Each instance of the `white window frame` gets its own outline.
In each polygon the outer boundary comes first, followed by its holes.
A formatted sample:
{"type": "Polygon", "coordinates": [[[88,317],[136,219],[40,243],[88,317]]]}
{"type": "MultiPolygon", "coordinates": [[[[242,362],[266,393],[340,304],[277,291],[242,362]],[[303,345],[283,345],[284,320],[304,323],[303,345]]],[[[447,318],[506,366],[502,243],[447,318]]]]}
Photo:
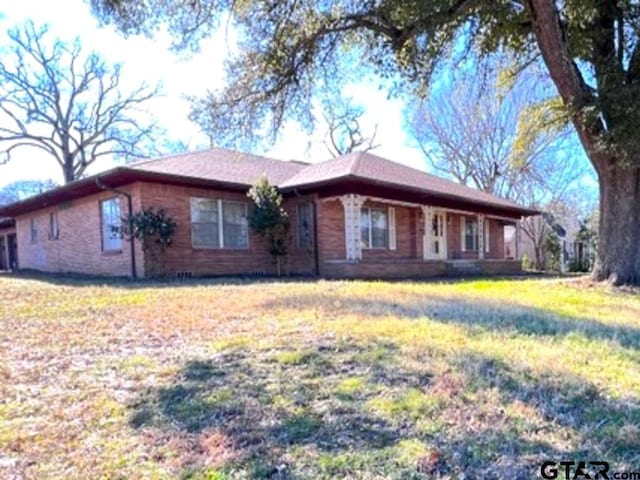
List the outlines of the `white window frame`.
{"type": "MultiPolygon", "coordinates": [[[[366,226],[367,230],[367,242],[362,241],[362,231],[360,237],[363,249],[374,250],[385,250],[389,249],[390,241],[390,229],[389,214],[388,210],[383,207],[361,207],[361,215],[365,210],[367,211],[368,225],[366,226]],[[372,244],[372,211],[384,212],[384,215],[386,215],[386,245],[382,247],[378,246],[378,247],[371,246],[372,244]]],[[[360,224],[362,230],[362,220],[360,224]]]]}
{"type": "Polygon", "coordinates": [[[246,226],[246,246],[226,246],[224,240],[224,204],[231,204],[242,205],[244,209],[244,218],[248,223],[248,203],[240,201],[219,199],[203,197],[190,197],[190,220],[192,225],[191,238],[192,247],[198,249],[215,249],[238,250],[248,250],[250,246],[250,238],[248,224],[246,226]],[[195,238],[193,234],[193,227],[194,223],[214,223],[212,222],[193,222],[195,201],[201,200],[215,202],[217,211],[217,229],[218,245],[204,245],[194,243],[195,238]]]}
{"type": "Polygon", "coordinates": [[[466,246],[467,216],[461,216],[461,250],[464,252],[468,251],[471,252],[478,252],[479,235],[478,230],[478,222],[477,218],[469,217],[471,223],[475,223],[475,233],[472,238],[473,238],[472,244],[472,249],[467,249],[466,246]]]}
{"type": "Polygon", "coordinates": [[[219,230],[220,248],[224,249],[241,250],[247,250],[249,247],[249,238],[248,215],[248,206],[247,202],[238,201],[230,200],[220,200],[219,198],[218,202],[219,216],[220,220],[219,225],[219,230]],[[243,217],[245,221],[246,241],[245,246],[226,246],[224,240],[224,204],[229,204],[242,205],[244,212],[243,217]]]}
{"type": "Polygon", "coordinates": [[[122,251],[122,235],[113,234],[113,226],[121,226],[121,218],[120,201],[119,197],[113,197],[100,201],[101,239],[102,252],[117,252],[122,251]],[[117,208],[117,212],[116,219],[114,219],[114,204],[117,208]],[[105,210],[109,207],[109,211],[105,210]]]}

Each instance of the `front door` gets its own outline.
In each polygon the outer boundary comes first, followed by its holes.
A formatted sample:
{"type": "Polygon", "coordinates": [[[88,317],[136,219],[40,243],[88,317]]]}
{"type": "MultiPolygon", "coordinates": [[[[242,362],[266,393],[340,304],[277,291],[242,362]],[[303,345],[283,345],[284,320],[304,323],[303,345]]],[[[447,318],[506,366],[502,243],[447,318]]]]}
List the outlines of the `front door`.
{"type": "Polygon", "coordinates": [[[438,210],[434,210],[431,215],[428,233],[425,237],[425,241],[424,250],[426,254],[425,258],[430,259],[443,260],[447,258],[446,233],[446,213],[438,210]]]}
{"type": "Polygon", "coordinates": [[[7,239],[8,243],[8,254],[9,266],[8,264],[9,269],[17,269],[18,267],[17,243],[17,238],[15,234],[11,234],[13,235],[8,235],[7,239]]]}

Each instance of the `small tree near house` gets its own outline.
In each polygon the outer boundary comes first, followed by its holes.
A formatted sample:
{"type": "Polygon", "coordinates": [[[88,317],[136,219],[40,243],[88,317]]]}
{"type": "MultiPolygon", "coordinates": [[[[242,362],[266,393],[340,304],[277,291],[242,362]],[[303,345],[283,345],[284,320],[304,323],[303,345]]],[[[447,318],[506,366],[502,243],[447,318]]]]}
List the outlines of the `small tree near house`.
{"type": "MultiPolygon", "coordinates": [[[[144,252],[150,255],[154,261],[153,265],[161,266],[158,261],[159,256],[168,247],[172,244],[174,234],[177,228],[177,222],[169,216],[166,209],[160,209],[156,210],[152,207],[134,213],[122,219],[121,233],[128,240],[135,239],[139,241],[144,252]]],[[[149,272],[153,275],[161,274],[160,270],[149,272]]]]}
{"type": "Polygon", "coordinates": [[[282,196],[276,187],[270,184],[267,178],[263,177],[251,187],[247,195],[252,199],[255,205],[250,214],[248,219],[249,225],[253,231],[266,238],[268,242],[268,248],[269,254],[273,257],[277,270],[277,275],[281,276],[281,267],[282,259],[288,254],[288,235],[290,224],[288,216],[286,212],[282,207],[282,196]]]}

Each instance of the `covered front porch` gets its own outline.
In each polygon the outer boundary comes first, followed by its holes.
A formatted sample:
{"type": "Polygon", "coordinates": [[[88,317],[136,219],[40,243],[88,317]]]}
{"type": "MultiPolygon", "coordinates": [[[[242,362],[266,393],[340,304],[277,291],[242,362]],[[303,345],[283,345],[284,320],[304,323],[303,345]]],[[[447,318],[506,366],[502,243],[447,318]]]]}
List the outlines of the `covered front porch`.
{"type": "Polygon", "coordinates": [[[485,275],[496,274],[516,274],[522,272],[517,252],[511,252],[508,259],[505,254],[504,227],[508,225],[518,228],[518,218],[502,215],[485,208],[481,211],[456,209],[439,205],[432,205],[359,194],[345,194],[321,199],[321,211],[332,218],[334,222],[321,221],[319,234],[321,239],[331,222],[334,229],[343,228],[343,239],[333,241],[334,247],[341,243],[344,248],[322,249],[320,268],[322,276],[335,277],[404,278],[415,277],[485,275]],[[336,225],[339,218],[343,225],[336,225]]]}

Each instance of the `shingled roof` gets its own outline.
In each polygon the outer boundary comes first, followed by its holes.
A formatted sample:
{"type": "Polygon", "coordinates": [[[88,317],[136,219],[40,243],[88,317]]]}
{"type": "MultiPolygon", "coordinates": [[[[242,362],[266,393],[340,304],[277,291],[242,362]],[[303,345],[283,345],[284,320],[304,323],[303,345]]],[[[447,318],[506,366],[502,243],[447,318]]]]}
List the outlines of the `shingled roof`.
{"type": "Polygon", "coordinates": [[[219,148],[142,161],[120,167],[77,181],[23,201],[0,208],[0,216],[14,216],[99,191],[102,186],[118,187],[135,181],[163,182],[199,186],[245,190],[263,175],[286,193],[296,189],[317,190],[344,181],[353,181],[416,193],[425,196],[439,196],[467,203],[477,203],[487,206],[508,210],[518,215],[537,213],[502,198],[440,178],[367,152],[360,152],[313,164],[296,161],[285,161],[219,148]]]}
{"type": "Polygon", "coordinates": [[[322,184],[342,178],[348,178],[374,182],[380,184],[393,185],[423,191],[430,194],[445,195],[475,202],[504,207],[521,209],[522,207],[510,201],[421,171],[367,152],[355,152],[350,154],[308,166],[279,185],[280,188],[309,186],[322,184]]]}
{"type": "Polygon", "coordinates": [[[266,176],[272,184],[278,185],[305,169],[309,164],[293,161],[285,161],[219,148],[212,149],[142,161],[128,165],[127,168],[140,171],[194,178],[226,183],[244,185],[251,185],[259,178],[266,176]]]}

